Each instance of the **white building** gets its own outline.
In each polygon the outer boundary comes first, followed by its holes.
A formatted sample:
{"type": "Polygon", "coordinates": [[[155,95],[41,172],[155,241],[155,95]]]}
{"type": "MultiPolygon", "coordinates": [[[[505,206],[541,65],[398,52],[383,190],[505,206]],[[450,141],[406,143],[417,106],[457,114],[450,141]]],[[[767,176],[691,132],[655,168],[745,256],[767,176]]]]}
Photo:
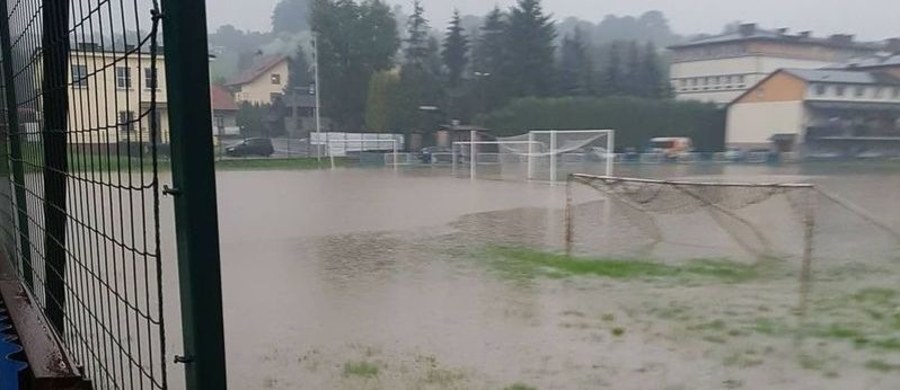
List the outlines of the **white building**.
{"type": "Polygon", "coordinates": [[[828,38],[815,38],[808,32],[797,34],[788,34],[787,29],[771,30],[760,29],[754,24],[743,24],[735,32],[700,38],[690,42],[670,47],[672,54],[670,77],[677,99],[706,101],[724,105],[731,102],[761,80],[781,68],[817,68],[859,57],[869,56],[881,50],[885,45],[855,42],[852,35],[834,35],[828,38]]]}

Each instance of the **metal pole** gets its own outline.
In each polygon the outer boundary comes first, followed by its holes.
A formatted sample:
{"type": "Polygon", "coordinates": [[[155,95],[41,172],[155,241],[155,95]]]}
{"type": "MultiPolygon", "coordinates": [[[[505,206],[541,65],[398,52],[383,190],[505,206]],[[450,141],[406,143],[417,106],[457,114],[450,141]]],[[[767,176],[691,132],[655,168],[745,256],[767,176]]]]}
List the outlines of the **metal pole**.
{"type": "Polygon", "coordinates": [[[470,133],[470,178],[474,179],[476,176],[476,162],[477,164],[476,152],[477,148],[476,144],[477,130],[471,130],[470,133]]]}
{"type": "Polygon", "coordinates": [[[557,140],[557,134],[555,130],[550,132],[550,180],[551,184],[555,184],[557,177],[557,162],[556,158],[557,140]]]}
{"type": "Polygon", "coordinates": [[[319,67],[319,59],[318,50],[317,33],[313,31],[313,44],[314,54],[313,52],[314,60],[314,73],[315,95],[315,121],[317,140],[317,160],[320,166],[321,164],[321,156],[322,152],[321,145],[322,140],[321,135],[320,103],[319,67]]]}
{"type": "Polygon", "coordinates": [[[574,235],[574,231],[572,203],[573,176],[568,176],[566,183],[566,189],[565,220],[565,253],[568,258],[572,255],[574,235]]]}
{"type": "Polygon", "coordinates": [[[608,133],[607,150],[606,173],[605,171],[606,176],[613,176],[613,166],[615,155],[615,150],[614,152],[615,144],[615,134],[613,130],[608,133]]]}
{"type": "Polygon", "coordinates": [[[165,192],[174,196],[176,231],[184,349],[183,356],[176,357],[176,362],[185,364],[186,388],[190,390],[227,389],[222,302],[222,289],[213,144],[210,119],[209,76],[208,66],[199,66],[207,61],[207,20],[204,0],[163,1],[166,76],[171,137],[171,153],[173,187],[165,192]]]}
{"type": "Polygon", "coordinates": [[[68,35],[69,11],[69,1],[43,0],[42,62],[44,73],[42,84],[42,105],[44,117],[43,142],[43,167],[45,235],[44,239],[45,255],[45,275],[46,313],[48,321],[59,335],[64,334],[65,326],[66,296],[66,226],[68,217],[66,195],[68,168],[67,134],[68,124],[68,67],[70,43],[68,35]]]}
{"type": "Polygon", "coordinates": [[[804,242],[803,255],[800,284],[800,305],[801,321],[803,321],[806,314],[808,299],[811,287],[813,251],[813,246],[815,223],[815,218],[816,198],[817,192],[816,188],[810,188],[805,190],[806,204],[804,210],[804,242]]]}
{"type": "Polygon", "coordinates": [[[531,131],[529,131],[528,136],[528,144],[527,167],[527,180],[534,180],[534,161],[533,157],[535,152],[534,150],[535,134],[531,131]]]}
{"type": "Polygon", "coordinates": [[[393,154],[393,158],[394,170],[396,171],[398,168],[398,142],[395,138],[392,142],[393,154]]]}
{"type": "MultiPolygon", "coordinates": [[[[14,204],[17,210],[18,245],[21,258],[21,266],[20,271],[26,285],[30,290],[34,292],[28,210],[24,174],[24,163],[22,157],[22,139],[20,139],[21,127],[18,116],[16,88],[12,58],[11,38],[9,26],[2,26],[0,30],[0,54],[3,64],[3,81],[6,101],[10,167],[12,171],[12,176],[15,200],[14,204]]],[[[9,15],[6,1],[0,0],[0,18],[6,19],[9,15]]]]}

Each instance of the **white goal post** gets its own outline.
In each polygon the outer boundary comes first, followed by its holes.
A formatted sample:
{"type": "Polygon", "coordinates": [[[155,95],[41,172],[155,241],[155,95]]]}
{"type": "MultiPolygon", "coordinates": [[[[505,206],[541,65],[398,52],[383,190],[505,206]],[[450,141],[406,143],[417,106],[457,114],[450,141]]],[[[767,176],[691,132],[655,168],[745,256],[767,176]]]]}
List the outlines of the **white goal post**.
{"type": "MultiPolygon", "coordinates": [[[[452,167],[455,173],[459,160],[457,150],[462,151],[461,147],[469,146],[470,177],[475,178],[477,173],[477,145],[513,145],[532,144],[538,141],[458,141],[453,143],[451,150],[452,156],[452,167]]],[[[531,175],[530,170],[529,172],[529,178],[531,175]]],[[[528,167],[531,167],[530,162],[528,167]]]]}
{"type": "Polygon", "coordinates": [[[599,130],[533,130],[528,133],[528,141],[529,149],[528,153],[529,175],[528,180],[534,179],[534,164],[537,151],[533,150],[537,136],[545,134],[549,135],[549,152],[546,154],[550,156],[550,182],[556,182],[558,178],[557,161],[556,155],[572,150],[563,145],[561,148],[558,142],[560,134],[575,134],[579,135],[598,134],[598,137],[606,136],[605,176],[613,176],[613,165],[615,153],[615,131],[610,129],[601,129],[599,130]]]}

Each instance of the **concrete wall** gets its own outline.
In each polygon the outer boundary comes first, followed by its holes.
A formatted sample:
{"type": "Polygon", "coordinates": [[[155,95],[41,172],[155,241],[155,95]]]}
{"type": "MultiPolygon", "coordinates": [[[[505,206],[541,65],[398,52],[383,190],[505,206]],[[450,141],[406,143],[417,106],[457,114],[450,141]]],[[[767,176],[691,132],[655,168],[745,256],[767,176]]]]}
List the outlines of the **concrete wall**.
{"type": "Polygon", "coordinates": [[[261,104],[267,104],[271,102],[271,94],[276,93],[283,94],[284,88],[288,85],[289,79],[288,62],[285,60],[267,71],[248,84],[241,85],[240,90],[235,92],[234,96],[236,103],[247,102],[261,104]],[[279,75],[281,82],[276,84],[272,82],[272,75],[279,75]]]}
{"type": "Polygon", "coordinates": [[[697,100],[725,104],[729,103],[772,73],[783,68],[818,68],[829,64],[831,62],[756,55],[680,62],[673,63],[670,68],[672,85],[679,100],[697,100]]]}
{"type": "Polygon", "coordinates": [[[769,139],[775,134],[798,134],[798,143],[802,137],[806,119],[805,107],[802,101],[776,101],[772,102],[757,102],[733,104],[728,110],[726,137],[726,147],[749,148],[754,148],[770,144],[769,139]]]}

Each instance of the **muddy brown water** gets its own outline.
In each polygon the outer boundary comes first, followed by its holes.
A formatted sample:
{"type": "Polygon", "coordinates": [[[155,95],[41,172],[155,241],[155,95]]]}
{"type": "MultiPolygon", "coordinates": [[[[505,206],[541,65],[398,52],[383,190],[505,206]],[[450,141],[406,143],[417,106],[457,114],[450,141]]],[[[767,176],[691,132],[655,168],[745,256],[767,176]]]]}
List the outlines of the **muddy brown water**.
{"type": "MultiPolygon", "coordinates": [[[[217,175],[229,387],[235,389],[503,389],[516,383],[540,389],[900,389],[900,348],[871,348],[841,337],[786,335],[759,325],[763,320],[794,327],[798,288],[791,268],[782,276],[736,284],[642,280],[628,281],[591,277],[508,277],[477,255],[485,246],[521,244],[541,248],[559,248],[561,210],[565,197],[564,187],[518,181],[472,180],[451,177],[449,170],[415,170],[348,169],[335,171],[277,171],[221,172],[217,175]]],[[[873,211],[894,228],[900,228],[900,168],[867,165],[618,167],[618,175],[662,178],[711,176],[734,180],[763,177],[817,183],[873,211]]],[[[856,273],[845,274],[837,261],[833,273],[823,271],[814,291],[823,308],[866,287],[897,288],[900,264],[889,257],[869,260],[849,257],[856,273]]],[[[181,351],[170,199],[165,199],[162,212],[164,255],[170,267],[165,276],[169,355],[181,351]]],[[[828,325],[844,320],[838,307],[808,321],[828,325]]],[[[870,332],[883,340],[900,339],[900,321],[895,328],[879,328],[870,332]]],[[[172,388],[182,388],[180,366],[168,366],[172,388]]],[[[892,300],[885,311],[900,320],[900,310],[892,300]]]]}

